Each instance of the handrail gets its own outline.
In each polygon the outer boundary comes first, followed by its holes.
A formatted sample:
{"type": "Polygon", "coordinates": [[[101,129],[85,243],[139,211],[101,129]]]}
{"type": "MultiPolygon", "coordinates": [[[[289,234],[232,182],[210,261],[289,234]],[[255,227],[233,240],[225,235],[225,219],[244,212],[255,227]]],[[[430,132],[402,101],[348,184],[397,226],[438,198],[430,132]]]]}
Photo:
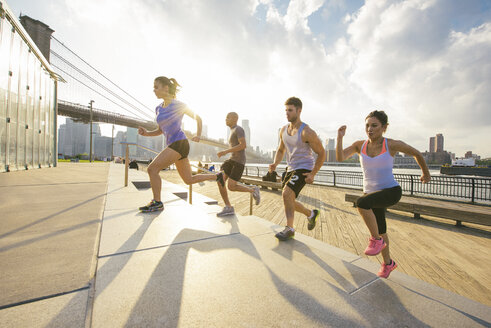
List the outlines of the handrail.
{"type": "MultiPolygon", "coordinates": [[[[443,199],[464,200],[474,204],[487,204],[491,203],[491,179],[483,177],[438,176],[432,176],[432,180],[427,184],[420,183],[420,176],[413,174],[404,174],[394,173],[394,176],[401,186],[404,194],[415,196],[425,196],[431,198],[443,199]]],[[[362,172],[327,170],[321,169],[317,174],[314,183],[315,185],[343,187],[362,189],[363,185],[363,176],[362,172]]],[[[255,165],[250,165],[245,167],[247,175],[259,177],[266,174],[268,167],[259,167],[255,165]]]]}

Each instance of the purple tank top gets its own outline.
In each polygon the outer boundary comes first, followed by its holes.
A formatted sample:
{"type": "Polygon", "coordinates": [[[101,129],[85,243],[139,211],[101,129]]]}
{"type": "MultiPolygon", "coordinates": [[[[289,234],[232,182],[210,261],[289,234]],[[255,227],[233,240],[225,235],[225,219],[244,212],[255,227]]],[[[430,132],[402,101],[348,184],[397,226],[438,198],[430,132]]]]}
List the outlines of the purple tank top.
{"type": "Polygon", "coordinates": [[[187,139],[181,127],[182,123],[182,119],[187,107],[185,104],[175,99],[165,108],[160,105],[156,107],[156,121],[160,128],[166,139],[166,144],[169,145],[176,141],[187,139]]]}

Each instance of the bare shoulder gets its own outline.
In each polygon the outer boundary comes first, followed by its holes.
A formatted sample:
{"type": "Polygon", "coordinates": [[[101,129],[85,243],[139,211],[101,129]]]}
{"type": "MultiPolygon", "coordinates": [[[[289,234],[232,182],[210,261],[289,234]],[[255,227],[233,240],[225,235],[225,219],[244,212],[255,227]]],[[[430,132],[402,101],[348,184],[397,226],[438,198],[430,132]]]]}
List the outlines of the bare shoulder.
{"type": "Polygon", "coordinates": [[[359,140],[354,142],[353,142],[352,146],[353,146],[359,154],[361,151],[361,149],[365,140],[359,140]]]}
{"type": "Polygon", "coordinates": [[[284,126],[283,125],[280,129],[280,133],[279,131],[280,137],[281,137],[286,127],[284,126]]]}
{"type": "Polygon", "coordinates": [[[306,138],[307,139],[313,138],[317,137],[317,135],[315,131],[314,131],[307,123],[302,132],[302,137],[306,138]]]}
{"type": "Polygon", "coordinates": [[[405,146],[407,146],[403,141],[394,139],[387,138],[387,142],[389,149],[393,149],[395,150],[405,146]]]}

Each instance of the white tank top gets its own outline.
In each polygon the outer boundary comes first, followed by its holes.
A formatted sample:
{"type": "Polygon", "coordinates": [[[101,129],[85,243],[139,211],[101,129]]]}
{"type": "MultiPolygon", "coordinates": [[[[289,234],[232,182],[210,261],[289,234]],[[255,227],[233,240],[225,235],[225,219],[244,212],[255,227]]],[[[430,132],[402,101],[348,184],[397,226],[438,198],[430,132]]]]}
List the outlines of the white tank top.
{"type": "Polygon", "coordinates": [[[311,147],[308,143],[302,141],[301,134],[306,124],[302,123],[296,134],[291,136],[287,133],[288,129],[288,124],[284,129],[282,137],[285,148],[286,146],[287,164],[288,164],[287,171],[291,171],[301,169],[312,170],[315,162],[311,147]]]}
{"type": "Polygon", "coordinates": [[[394,159],[390,154],[388,147],[387,139],[384,138],[382,151],[378,156],[372,157],[368,156],[366,150],[368,141],[364,141],[360,154],[360,160],[363,171],[363,191],[366,193],[370,193],[397,186],[399,185],[393,175],[393,161],[394,159]]]}

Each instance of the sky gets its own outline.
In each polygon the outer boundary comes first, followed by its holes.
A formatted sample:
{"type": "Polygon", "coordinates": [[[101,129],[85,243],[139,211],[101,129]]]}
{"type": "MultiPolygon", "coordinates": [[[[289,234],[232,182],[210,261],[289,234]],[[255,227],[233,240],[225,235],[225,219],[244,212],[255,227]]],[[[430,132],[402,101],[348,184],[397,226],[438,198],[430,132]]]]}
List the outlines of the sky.
{"type": "Polygon", "coordinates": [[[201,116],[211,138],[226,138],[225,115],[232,110],[250,121],[251,144],[270,151],[276,148],[278,128],[287,124],[283,104],[288,97],[298,96],[303,102],[301,119],[317,132],[323,142],[328,138],[336,138],[338,126],[348,125],[344,145],[366,138],[363,120],[374,109],[385,111],[390,119],[386,137],[402,140],[423,152],[428,150],[430,137],[442,132],[445,139],[445,149],[461,157],[468,150],[483,157],[491,157],[491,0],[366,0],[201,0],[10,0],[6,2],[17,16],[21,13],[43,22],[55,30],[53,35],[151,109],[160,103],[153,94],[153,79],[161,75],[174,78],[183,86],[178,98],[201,116]]]}

